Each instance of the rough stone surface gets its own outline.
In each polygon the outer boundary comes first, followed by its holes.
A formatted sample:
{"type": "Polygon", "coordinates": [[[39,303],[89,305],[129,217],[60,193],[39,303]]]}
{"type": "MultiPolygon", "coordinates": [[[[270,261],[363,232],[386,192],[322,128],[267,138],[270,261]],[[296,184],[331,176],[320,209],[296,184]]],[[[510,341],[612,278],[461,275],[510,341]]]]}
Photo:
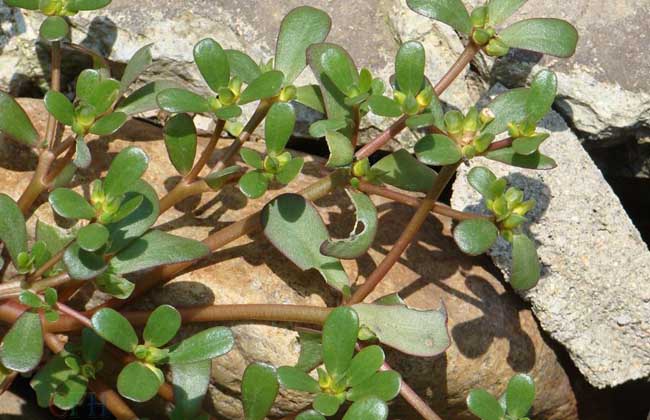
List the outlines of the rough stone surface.
{"type": "MultiPolygon", "coordinates": [[[[568,349],[574,362],[590,383],[598,387],[614,386],[630,380],[645,377],[650,373],[650,253],[613,192],[575,137],[558,114],[552,112],[541,124],[552,136],[542,145],[542,151],[557,160],[558,168],[547,172],[516,169],[484,159],[471,164],[487,166],[499,176],[506,176],[513,185],[524,190],[527,197],[535,198],[538,204],[531,216],[534,223],[527,228],[536,241],[543,266],[543,274],[538,286],[524,294],[544,329],[568,349]]],[[[480,196],[464,180],[470,167],[463,167],[454,186],[452,205],[457,208],[481,209],[480,196]]],[[[501,240],[490,252],[495,262],[507,276],[510,265],[508,244],[501,240]]]]}
{"type": "MultiPolygon", "coordinates": [[[[406,380],[445,418],[467,420],[474,418],[466,410],[465,400],[467,392],[474,387],[484,387],[495,393],[503,391],[510,376],[516,372],[528,372],[534,377],[539,394],[545,396],[536,401],[533,417],[537,419],[570,420],[577,419],[576,402],[566,374],[540,331],[532,314],[514,294],[508,292],[492,271],[487,259],[472,259],[458,252],[449,235],[451,222],[431,216],[415,241],[372,297],[399,291],[410,305],[420,308],[437,308],[442,300],[447,309],[452,346],[440,357],[419,359],[389,351],[389,363],[402,372],[406,380]]],[[[168,302],[178,307],[225,303],[275,303],[323,305],[337,302],[316,271],[302,272],[290,263],[261,236],[257,234],[238,239],[190,271],[150,294],[139,306],[149,308],[168,302]]],[[[280,365],[296,363],[299,350],[296,334],[288,325],[277,323],[260,324],[234,323],[232,327],[237,343],[233,351],[213,362],[212,381],[204,407],[221,418],[242,419],[241,403],[238,398],[242,373],[248,362],[259,361],[280,365]]],[[[232,187],[218,194],[206,194],[200,200],[187,200],[162,216],[157,228],[198,239],[258,209],[279,191],[273,189],[262,199],[250,202],[232,187]]],[[[106,169],[109,158],[137,138],[149,140],[137,143],[152,159],[145,177],[162,196],[174,182],[158,129],[135,120],[109,141],[105,139],[91,142],[91,149],[101,171],[106,169]]],[[[391,247],[414,210],[373,198],[380,214],[380,228],[376,241],[368,254],[344,266],[352,279],[364,279],[391,247]]],[[[317,201],[319,212],[328,223],[334,223],[332,235],[343,236],[352,228],[354,217],[347,198],[340,192],[317,201]]],[[[15,158],[3,154],[0,166],[1,190],[16,197],[31,169],[7,168],[8,162],[16,162],[15,158]]],[[[272,414],[280,415],[304,406],[307,402],[302,395],[282,393],[272,414]]],[[[320,172],[316,158],[308,157],[304,173],[291,185],[298,190],[314,181],[320,172]]],[[[417,415],[408,410],[403,402],[399,401],[392,407],[391,418],[414,419],[417,415]]],[[[28,108],[42,130],[42,108],[36,101],[27,101],[28,108]]],[[[52,219],[51,210],[43,204],[32,218],[52,219]]],[[[82,173],[73,185],[87,182],[92,174],[82,173]]],[[[183,327],[182,335],[190,334],[205,326],[183,327]]]]}

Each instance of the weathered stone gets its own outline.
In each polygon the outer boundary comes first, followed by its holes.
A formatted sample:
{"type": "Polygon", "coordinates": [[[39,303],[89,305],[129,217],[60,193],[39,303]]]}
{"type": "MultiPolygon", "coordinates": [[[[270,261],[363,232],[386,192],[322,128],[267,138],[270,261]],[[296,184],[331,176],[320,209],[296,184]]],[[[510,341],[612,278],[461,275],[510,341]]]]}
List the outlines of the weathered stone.
{"type": "MultiPolygon", "coordinates": [[[[495,393],[502,393],[510,376],[517,372],[529,372],[535,379],[539,395],[532,416],[537,419],[571,420],[577,418],[575,399],[566,374],[542,335],[531,312],[490,271],[486,259],[473,259],[460,254],[449,235],[451,222],[431,216],[413,244],[371,297],[399,291],[410,305],[420,308],[438,308],[441,302],[447,307],[452,345],[441,357],[417,359],[394,351],[389,351],[389,361],[404,377],[445,419],[472,419],[465,406],[466,392],[475,387],[484,387],[495,393]]],[[[167,302],[179,307],[212,304],[239,303],[273,303],[323,305],[335,305],[338,299],[326,286],[317,271],[302,272],[278,252],[259,234],[238,239],[163,287],[150,293],[138,306],[145,309],[167,302]]],[[[297,334],[284,323],[231,323],[237,341],[234,350],[213,362],[212,381],[204,407],[219,417],[234,419],[243,418],[239,398],[241,376],[247,364],[257,360],[281,366],[296,363],[299,352],[297,334]]],[[[218,194],[206,194],[199,199],[187,200],[161,216],[157,228],[185,236],[200,239],[212,232],[257,210],[279,191],[275,188],[262,199],[249,201],[234,188],[227,188],[218,194]]],[[[104,172],[110,157],[137,139],[149,140],[136,143],[152,158],[145,177],[162,196],[174,182],[173,170],[166,156],[159,129],[138,121],[132,121],[111,140],[105,139],[92,141],[91,146],[99,169],[104,172]]],[[[388,251],[414,210],[373,197],[380,215],[380,229],[372,249],[357,261],[346,262],[345,266],[352,279],[364,279],[388,251]]],[[[352,228],[354,217],[350,204],[341,191],[316,202],[320,213],[336,236],[343,236],[352,228]]],[[[29,173],[6,169],[6,156],[0,167],[1,190],[16,198],[29,173]]],[[[307,405],[304,396],[282,392],[272,414],[279,416],[307,405]]],[[[308,155],[304,173],[290,185],[292,189],[304,188],[319,176],[320,161],[308,155]]],[[[35,101],[26,101],[26,105],[41,131],[44,125],[42,105],[35,101]]],[[[391,418],[418,418],[399,400],[392,408],[391,418]]],[[[32,218],[52,219],[51,210],[43,204],[32,218]]],[[[181,332],[184,337],[206,326],[185,326],[181,332]]],[[[73,184],[87,183],[91,175],[86,173],[73,184]]]]}
{"type": "MultiPolygon", "coordinates": [[[[524,190],[526,196],[537,199],[537,206],[531,216],[534,223],[526,227],[536,240],[543,268],[542,278],[536,287],[524,294],[545,331],[567,348],[574,362],[592,385],[599,387],[614,386],[627,381],[648,376],[650,372],[650,252],[618,200],[575,136],[557,113],[552,112],[540,125],[553,135],[542,145],[541,151],[557,160],[558,167],[548,172],[517,169],[483,159],[471,165],[486,165],[499,176],[507,176],[512,185],[524,190]]],[[[481,209],[480,196],[467,184],[465,176],[470,168],[463,167],[454,186],[452,205],[457,208],[481,209]]],[[[501,239],[490,252],[495,262],[507,276],[510,265],[510,251],[507,243],[501,239]]]]}

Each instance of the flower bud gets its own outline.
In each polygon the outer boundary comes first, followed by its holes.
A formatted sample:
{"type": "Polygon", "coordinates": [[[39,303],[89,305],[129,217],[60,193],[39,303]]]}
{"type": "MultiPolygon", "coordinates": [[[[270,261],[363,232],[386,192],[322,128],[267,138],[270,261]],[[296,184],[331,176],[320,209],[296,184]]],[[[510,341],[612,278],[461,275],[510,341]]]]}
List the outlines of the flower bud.
{"type": "Polygon", "coordinates": [[[419,105],[414,95],[410,94],[406,97],[406,99],[402,107],[404,112],[408,115],[414,115],[418,113],[419,111],[419,105]]]}
{"type": "Polygon", "coordinates": [[[505,56],[509,51],[509,46],[502,41],[496,38],[492,38],[489,42],[485,48],[485,52],[490,56],[494,57],[498,57],[505,56]]]}
{"type": "Polygon", "coordinates": [[[222,103],[221,102],[218,98],[214,97],[210,97],[212,98],[208,98],[208,101],[210,109],[214,112],[223,107],[222,103]]]}
{"type": "Polygon", "coordinates": [[[516,188],[512,187],[505,192],[504,196],[510,208],[513,208],[518,205],[523,201],[524,195],[522,191],[516,188]]]}
{"type": "Polygon", "coordinates": [[[484,29],[478,28],[473,31],[472,36],[472,40],[478,45],[482,46],[488,44],[491,38],[490,33],[484,29]]]}
{"type": "Polygon", "coordinates": [[[481,153],[485,152],[493,141],[495,137],[493,134],[489,133],[483,133],[475,139],[473,143],[475,148],[476,148],[477,153],[481,153]]]}
{"type": "Polygon", "coordinates": [[[464,117],[461,111],[453,110],[446,113],[444,117],[445,124],[446,130],[450,133],[456,134],[461,132],[463,128],[463,123],[464,117]]]}
{"type": "Polygon", "coordinates": [[[229,105],[233,104],[236,98],[236,97],[235,93],[229,88],[227,87],[223,87],[218,90],[218,97],[220,102],[225,105],[229,105]]]}
{"type": "Polygon", "coordinates": [[[476,107],[472,107],[468,112],[463,121],[463,132],[468,133],[474,133],[478,130],[480,122],[479,117],[478,111],[476,107]]]}
{"type": "Polygon", "coordinates": [[[271,156],[266,156],[263,163],[264,170],[267,172],[274,174],[279,170],[280,166],[278,159],[271,156]]]}
{"type": "Polygon", "coordinates": [[[525,217],[515,214],[511,214],[510,216],[503,221],[502,225],[504,228],[509,230],[514,229],[518,227],[524,223],[527,219],[525,217]]]}
{"type": "Polygon", "coordinates": [[[239,77],[235,76],[230,81],[228,86],[233,93],[237,96],[240,94],[242,86],[242,81],[239,77]]]}
{"type": "Polygon", "coordinates": [[[291,85],[289,85],[282,89],[279,96],[279,100],[282,102],[289,102],[295,99],[295,98],[297,94],[297,90],[295,86],[291,85]]]}
{"type": "Polygon", "coordinates": [[[352,174],[356,177],[362,178],[364,177],[369,173],[370,169],[370,164],[368,158],[365,158],[365,159],[355,162],[352,169],[352,174]]]}
{"type": "Polygon", "coordinates": [[[481,110],[480,115],[480,120],[483,125],[486,125],[492,122],[496,117],[494,113],[490,108],[486,107],[481,110]]]}
{"type": "Polygon", "coordinates": [[[531,199],[522,203],[513,209],[513,213],[523,216],[525,215],[536,206],[536,200],[532,199],[531,199]]]}
{"type": "Polygon", "coordinates": [[[416,99],[420,108],[425,108],[430,104],[432,100],[434,95],[434,91],[429,83],[426,83],[425,88],[417,95],[416,99]]]}
{"type": "Polygon", "coordinates": [[[276,157],[280,168],[284,167],[292,158],[291,154],[289,152],[285,151],[277,156],[276,157]]]}
{"type": "Polygon", "coordinates": [[[463,156],[467,159],[471,159],[476,156],[477,152],[476,148],[472,145],[466,145],[462,147],[462,152],[463,156]]]}
{"type": "Polygon", "coordinates": [[[482,6],[474,9],[471,14],[471,22],[474,27],[484,27],[488,20],[488,7],[482,6]]]}

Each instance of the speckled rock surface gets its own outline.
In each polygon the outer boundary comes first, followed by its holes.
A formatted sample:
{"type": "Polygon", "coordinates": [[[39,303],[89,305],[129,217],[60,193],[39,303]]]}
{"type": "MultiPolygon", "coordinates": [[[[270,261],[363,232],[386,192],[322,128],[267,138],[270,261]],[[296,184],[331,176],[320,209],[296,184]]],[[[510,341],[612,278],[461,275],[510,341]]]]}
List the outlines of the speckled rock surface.
{"type": "MultiPolygon", "coordinates": [[[[388,360],[423,397],[446,419],[470,420],[474,418],[466,410],[465,400],[467,392],[474,387],[484,387],[495,393],[503,392],[510,376],[517,372],[529,372],[535,379],[538,392],[545,397],[536,401],[533,415],[536,420],[577,420],[576,403],[569,380],[530,312],[518,297],[506,291],[487,259],[472,259],[459,253],[450,237],[450,220],[430,217],[414,243],[372,297],[399,291],[410,305],[420,308],[437,308],[442,300],[448,310],[452,346],[440,357],[416,359],[390,350],[388,360]]],[[[290,263],[261,236],[258,234],[238,239],[190,271],[150,294],[139,306],[150,308],[167,302],[179,307],[223,303],[274,303],[322,305],[335,303],[335,297],[330,293],[317,272],[302,272],[290,263]]],[[[295,363],[300,349],[296,334],[288,325],[276,323],[261,324],[231,323],[236,339],[236,347],[227,355],[213,361],[212,380],[205,406],[211,413],[227,419],[243,418],[239,398],[241,374],[249,362],[260,361],[279,365],[295,363]]],[[[157,228],[198,239],[260,208],[277,190],[270,191],[264,199],[248,202],[236,189],[228,188],[216,195],[206,194],[200,200],[188,200],[162,216],[157,228]]],[[[137,143],[152,159],[145,177],[162,194],[173,185],[172,169],[166,158],[159,129],[139,121],[128,124],[110,143],[107,139],[90,142],[102,172],[106,169],[108,158],[137,138],[149,140],[137,143]]],[[[376,241],[368,254],[344,266],[353,280],[362,281],[388,251],[412,214],[412,209],[373,198],[380,215],[380,227],[376,241]]],[[[318,201],[318,210],[325,220],[336,225],[331,233],[342,237],[353,227],[354,217],[350,204],[341,192],[318,201]]],[[[16,197],[30,170],[26,167],[22,173],[6,167],[12,156],[0,154],[0,190],[16,197]]],[[[272,414],[279,415],[304,406],[307,402],[302,396],[282,392],[272,414]]],[[[314,158],[308,157],[304,173],[292,184],[292,188],[299,189],[316,180],[319,165],[314,158]]],[[[392,407],[391,419],[418,419],[399,399],[392,407]]],[[[43,117],[43,110],[35,101],[27,101],[32,115],[43,117]]],[[[48,206],[39,206],[35,216],[50,220],[52,216],[48,206]]],[[[205,326],[186,326],[181,332],[186,336],[205,326]]]]}
{"type": "MultiPolygon", "coordinates": [[[[486,165],[499,176],[506,176],[513,185],[524,190],[526,197],[536,198],[538,204],[531,216],[534,223],[528,228],[536,242],[543,267],[542,278],[537,286],[525,294],[543,328],[568,349],[574,362],[590,383],[598,387],[612,386],[650,375],[650,252],[602,175],[558,114],[552,113],[541,123],[552,135],[541,148],[544,153],[556,159],[558,167],[550,171],[521,170],[480,158],[471,166],[486,165]]],[[[465,181],[465,176],[470,168],[463,166],[454,187],[452,205],[457,208],[481,209],[480,196],[465,181]]],[[[501,239],[489,254],[506,275],[510,266],[508,244],[501,239]]]]}

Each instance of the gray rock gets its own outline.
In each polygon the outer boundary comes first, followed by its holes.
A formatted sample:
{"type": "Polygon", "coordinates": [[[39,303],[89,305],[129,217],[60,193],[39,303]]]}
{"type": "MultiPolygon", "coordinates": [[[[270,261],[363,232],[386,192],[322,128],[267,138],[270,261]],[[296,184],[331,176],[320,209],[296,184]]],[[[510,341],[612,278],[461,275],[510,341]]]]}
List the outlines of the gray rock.
{"type": "MultiPolygon", "coordinates": [[[[542,151],[557,160],[558,168],[545,172],[516,169],[484,159],[478,159],[471,166],[481,165],[489,167],[499,176],[506,176],[512,185],[524,190],[526,197],[536,198],[538,204],[531,216],[534,223],[526,227],[536,241],[543,268],[542,278],[537,286],[523,295],[530,303],[543,328],[568,349],[572,359],[591,384],[601,388],[648,376],[650,372],[650,252],[615,195],[574,135],[559,115],[553,112],[542,122],[542,126],[553,135],[542,145],[542,151]]],[[[454,186],[452,205],[457,208],[481,209],[480,196],[466,183],[465,176],[470,168],[463,167],[454,186]]],[[[510,246],[501,239],[490,253],[497,266],[507,275],[510,265],[510,246]]]]}

